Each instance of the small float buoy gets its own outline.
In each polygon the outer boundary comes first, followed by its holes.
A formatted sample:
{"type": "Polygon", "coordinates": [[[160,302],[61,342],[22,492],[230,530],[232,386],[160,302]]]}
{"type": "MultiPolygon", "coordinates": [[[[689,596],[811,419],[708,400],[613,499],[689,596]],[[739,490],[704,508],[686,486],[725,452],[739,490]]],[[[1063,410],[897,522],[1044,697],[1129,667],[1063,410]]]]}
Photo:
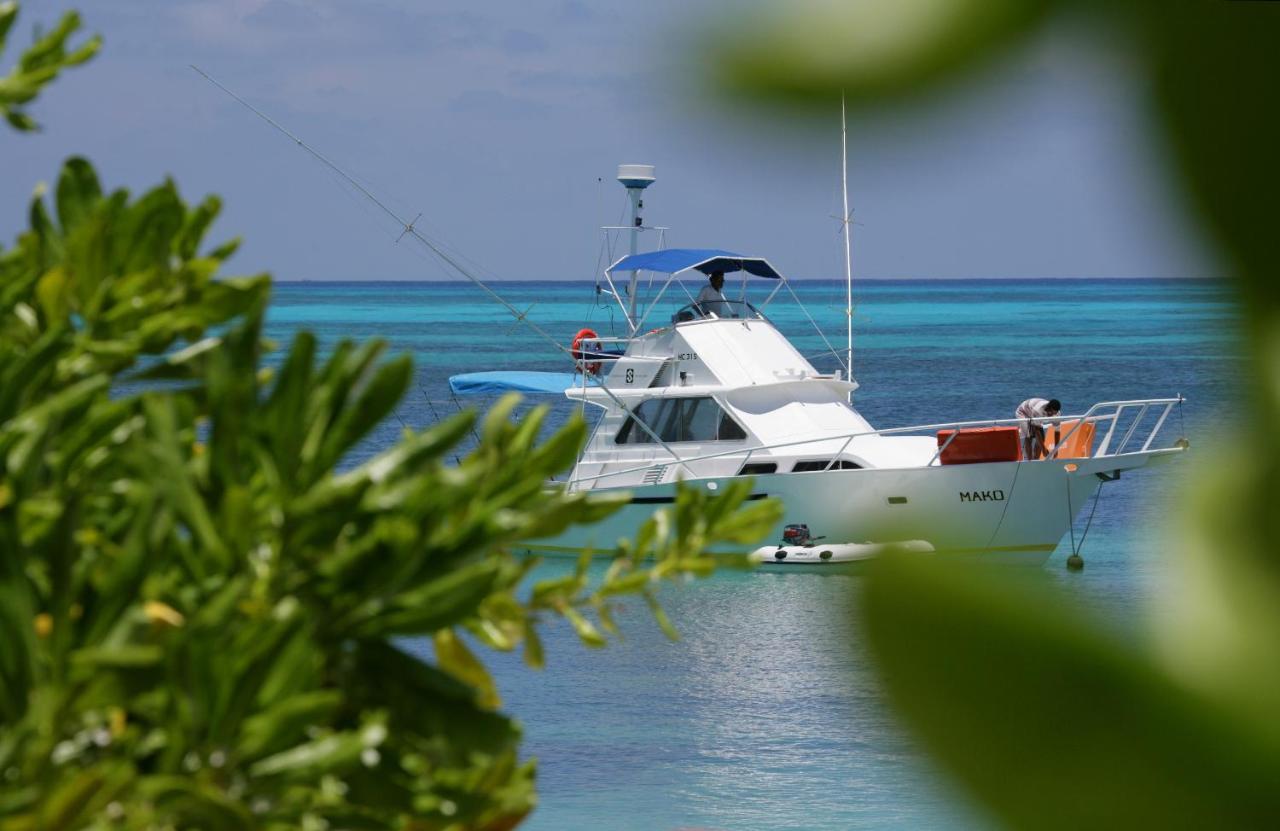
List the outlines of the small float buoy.
{"type": "Polygon", "coordinates": [[[1082,571],[1084,567],[1084,562],[1082,557],[1077,553],[1073,553],[1066,559],[1066,566],[1069,571],[1075,572],[1082,571]]]}

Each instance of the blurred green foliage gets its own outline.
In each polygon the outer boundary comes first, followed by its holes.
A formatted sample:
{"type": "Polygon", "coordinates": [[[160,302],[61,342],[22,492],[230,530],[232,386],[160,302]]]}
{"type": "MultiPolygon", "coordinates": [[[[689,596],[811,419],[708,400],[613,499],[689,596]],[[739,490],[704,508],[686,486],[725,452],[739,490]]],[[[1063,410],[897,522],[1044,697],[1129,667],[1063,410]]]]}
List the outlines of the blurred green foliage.
{"type": "MultiPolygon", "coordinates": [[[[68,40],[80,27],[80,16],[74,12],[67,12],[51,32],[37,37],[34,43],[20,55],[18,64],[5,76],[0,76],[0,113],[13,128],[22,131],[38,130],[38,125],[22,108],[34,99],[43,87],[55,79],[61,70],[82,64],[96,54],[102,42],[96,35],[68,52],[68,40]]],[[[0,3],[0,54],[3,53],[7,37],[17,17],[19,8],[17,3],[10,0],[0,3]]]]}
{"type": "Polygon", "coordinates": [[[971,565],[898,561],[882,563],[868,579],[862,618],[894,705],[932,754],[1002,821],[1027,828],[1271,827],[1280,813],[1280,513],[1275,509],[1280,473],[1280,298],[1273,271],[1280,266],[1272,201],[1280,186],[1280,113],[1275,106],[1275,84],[1280,75],[1280,4],[1195,0],[1165,4],[1154,0],[1018,2],[967,0],[828,2],[806,1],[741,21],[715,41],[729,45],[711,59],[723,88],[750,97],[821,102],[830,112],[844,90],[854,106],[879,105],[930,92],[1014,49],[1054,14],[1092,23],[1113,48],[1121,43],[1146,86],[1154,126],[1152,154],[1166,159],[1211,240],[1216,242],[1242,308],[1252,385],[1243,391],[1245,428],[1223,446],[1194,455],[1194,489],[1170,510],[1170,585],[1150,637],[1135,645],[1100,630],[1082,611],[1044,586],[971,565]],[[742,41],[757,45],[749,54],[734,49],[742,41]]]}
{"type": "MultiPolygon", "coordinates": [[[[29,227],[0,260],[0,829],[143,828],[304,828],[509,829],[534,806],[533,763],[518,760],[519,727],[500,711],[499,693],[472,645],[522,651],[531,666],[545,662],[537,627],[553,617],[566,618],[586,645],[601,646],[616,631],[611,606],[620,595],[641,596],[669,635],[676,634],[656,601],[662,581],[708,574],[722,561],[703,554],[708,545],[756,540],[779,516],[776,504],[744,501],[749,488],[737,484],[715,498],[689,488],[615,551],[604,575],[592,580],[585,557],[563,577],[528,584],[532,562],[512,555],[519,542],[608,516],[627,499],[547,488],[545,480],[571,466],[586,436],[579,419],[540,442],[545,409],[513,421],[516,398],[504,399],[483,421],[478,447],[455,465],[444,462],[476,420],[466,413],[402,438],[363,465],[339,470],[350,449],[396,408],[413,379],[408,356],[383,360],[384,343],[341,342],[323,359],[313,335],[299,333],[275,372],[263,365],[268,277],[218,278],[236,243],[207,247],[204,239],[220,208],[214,196],[190,207],[170,181],[134,199],[124,190],[104,194],[92,165],[75,157],[62,167],[52,199],[41,186],[31,201],[29,227]],[[406,636],[432,639],[435,663],[407,656],[393,642],[406,636]]],[[[40,44],[59,56],[72,19],[40,44]]]]}

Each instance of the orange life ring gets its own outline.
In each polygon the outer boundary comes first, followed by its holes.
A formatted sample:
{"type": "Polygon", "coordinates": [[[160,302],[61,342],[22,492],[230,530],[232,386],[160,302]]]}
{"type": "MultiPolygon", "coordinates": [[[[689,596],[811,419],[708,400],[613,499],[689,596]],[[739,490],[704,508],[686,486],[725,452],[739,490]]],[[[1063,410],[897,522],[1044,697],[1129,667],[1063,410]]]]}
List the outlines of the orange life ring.
{"type": "Polygon", "coordinates": [[[585,374],[598,375],[602,366],[602,360],[586,360],[585,355],[597,353],[601,350],[601,345],[595,340],[599,337],[595,331],[589,328],[583,328],[576,333],[571,344],[571,354],[575,361],[577,370],[585,374]]]}

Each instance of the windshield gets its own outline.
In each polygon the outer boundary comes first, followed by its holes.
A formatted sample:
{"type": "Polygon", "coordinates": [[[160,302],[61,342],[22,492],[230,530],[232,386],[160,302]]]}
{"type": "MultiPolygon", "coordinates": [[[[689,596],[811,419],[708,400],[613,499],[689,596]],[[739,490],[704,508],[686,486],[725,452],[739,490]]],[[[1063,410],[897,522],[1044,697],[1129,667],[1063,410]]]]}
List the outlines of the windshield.
{"type": "Polygon", "coordinates": [[[765,319],[762,313],[746,300],[712,300],[691,303],[682,307],[672,315],[671,323],[679,323],[689,321],[707,319],[765,319]]]}

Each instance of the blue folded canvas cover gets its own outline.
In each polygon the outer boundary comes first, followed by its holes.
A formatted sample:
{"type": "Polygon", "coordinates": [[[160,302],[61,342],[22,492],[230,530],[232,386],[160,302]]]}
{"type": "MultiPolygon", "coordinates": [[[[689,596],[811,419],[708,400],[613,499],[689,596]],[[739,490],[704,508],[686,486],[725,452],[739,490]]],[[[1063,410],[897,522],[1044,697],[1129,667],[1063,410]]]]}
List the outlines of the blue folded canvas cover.
{"type": "Polygon", "coordinates": [[[638,254],[625,257],[612,265],[607,271],[638,271],[642,270],[673,274],[693,268],[707,275],[717,271],[728,273],[744,271],[757,276],[780,279],[781,275],[764,259],[744,256],[719,249],[698,249],[672,248],[638,254]]]}
{"type": "MultiPolygon", "coordinates": [[[[581,388],[583,384],[583,375],[571,373],[526,371],[486,371],[450,376],[449,383],[454,395],[499,394],[509,392],[560,394],[573,387],[581,388]]],[[[588,378],[588,386],[599,386],[598,379],[588,378]]]]}

